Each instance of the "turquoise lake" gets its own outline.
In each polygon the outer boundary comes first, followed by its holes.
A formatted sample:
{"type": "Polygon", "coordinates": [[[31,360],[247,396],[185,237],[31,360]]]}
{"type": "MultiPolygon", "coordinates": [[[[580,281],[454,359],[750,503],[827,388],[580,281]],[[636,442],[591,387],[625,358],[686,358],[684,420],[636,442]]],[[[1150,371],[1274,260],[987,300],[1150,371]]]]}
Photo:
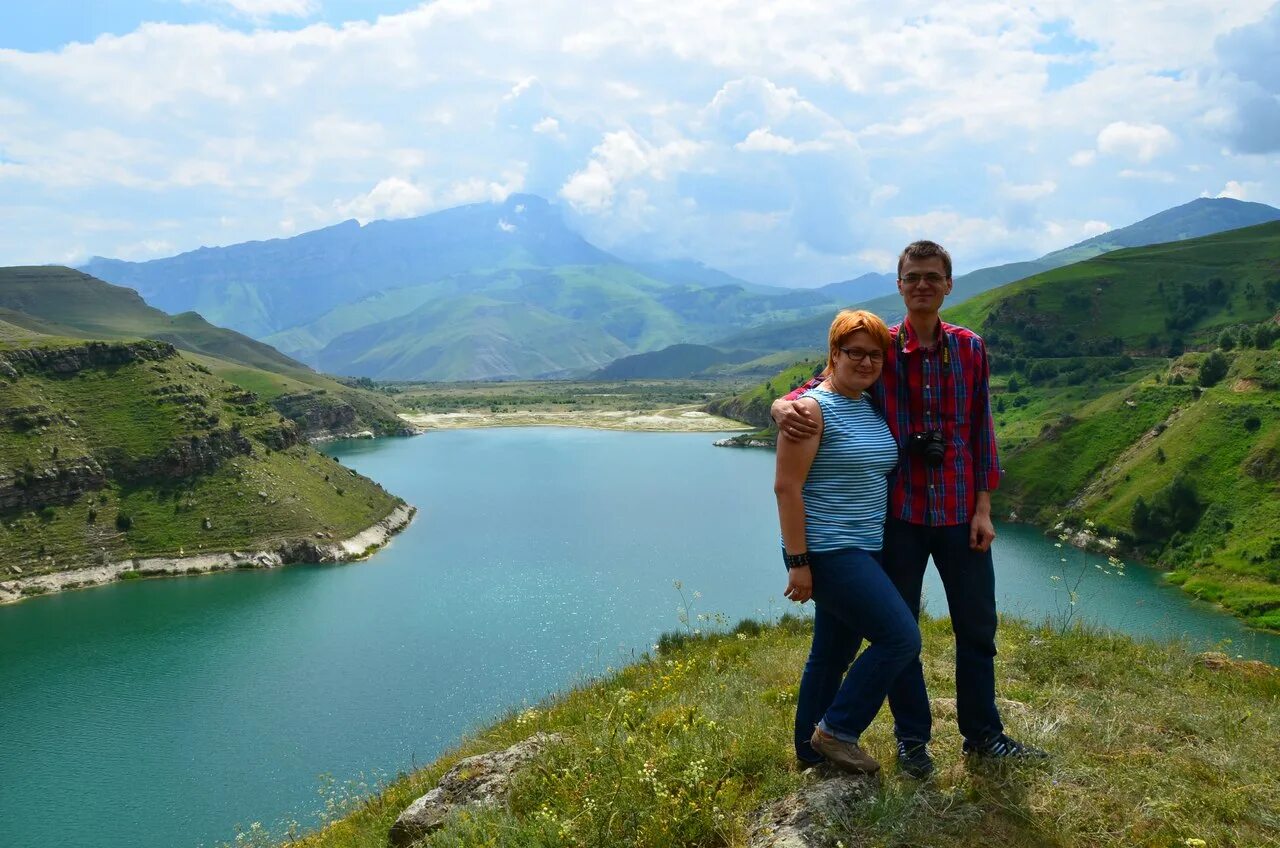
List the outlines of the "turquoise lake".
{"type": "MultiPolygon", "coordinates": [[[[770,452],[718,449],[709,434],[656,434],[534,428],[435,432],[419,438],[333,444],[327,450],[421,509],[415,523],[369,562],[124,583],[27,601],[0,611],[0,846],[182,848],[231,842],[236,824],[315,823],[324,774],[339,784],[422,765],[488,721],[638,657],[665,631],[678,629],[679,581],[698,612],[771,618],[785,611],[770,452]]],[[[1160,583],[1158,574],[1131,564],[1123,577],[1103,573],[1099,557],[1055,546],[1033,527],[1000,525],[996,549],[998,599],[1004,613],[1040,621],[1066,610],[1065,583],[1080,574],[1078,617],[1120,631],[1280,662],[1280,638],[1247,631],[1235,620],[1160,583]]],[[[946,603],[932,570],[926,586],[928,610],[944,615],[946,603]]]]}

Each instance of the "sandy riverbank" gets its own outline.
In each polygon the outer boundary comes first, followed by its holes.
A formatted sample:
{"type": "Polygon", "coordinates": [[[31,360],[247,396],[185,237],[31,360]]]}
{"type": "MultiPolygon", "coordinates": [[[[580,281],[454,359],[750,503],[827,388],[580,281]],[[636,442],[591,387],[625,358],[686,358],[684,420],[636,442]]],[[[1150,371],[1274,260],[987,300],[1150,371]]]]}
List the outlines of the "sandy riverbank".
{"type": "Polygon", "coordinates": [[[180,557],[135,558],[88,567],[8,580],[0,582],[0,604],[16,602],[31,597],[73,589],[101,585],[136,576],[176,576],[200,574],[240,568],[270,568],[298,562],[343,562],[362,559],[383,546],[396,534],[409,525],[416,514],[416,508],[402,503],[378,523],[345,540],[329,541],[321,538],[286,541],[270,549],[247,552],[236,551],[180,557]]]}
{"type": "Polygon", "coordinates": [[[718,432],[753,429],[741,422],[712,415],[690,406],[644,411],[610,410],[521,410],[509,412],[401,413],[401,418],[413,426],[428,430],[512,426],[555,426],[618,430],[688,432],[718,432]]]}

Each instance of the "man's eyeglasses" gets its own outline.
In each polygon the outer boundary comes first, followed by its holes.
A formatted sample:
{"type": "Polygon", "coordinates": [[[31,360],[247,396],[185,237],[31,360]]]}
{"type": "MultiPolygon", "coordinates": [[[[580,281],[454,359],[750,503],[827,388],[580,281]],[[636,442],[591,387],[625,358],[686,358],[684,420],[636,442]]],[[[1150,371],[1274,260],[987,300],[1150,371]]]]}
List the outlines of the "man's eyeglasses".
{"type": "Polygon", "coordinates": [[[946,278],[942,275],[937,273],[910,273],[898,279],[904,284],[911,287],[915,287],[922,284],[926,284],[932,287],[937,287],[942,285],[946,278]]]}
{"type": "Polygon", "coordinates": [[[846,348],[842,347],[838,349],[852,360],[856,365],[860,365],[869,360],[874,365],[878,365],[882,363],[885,355],[880,351],[876,350],[869,351],[856,348],[846,348]]]}

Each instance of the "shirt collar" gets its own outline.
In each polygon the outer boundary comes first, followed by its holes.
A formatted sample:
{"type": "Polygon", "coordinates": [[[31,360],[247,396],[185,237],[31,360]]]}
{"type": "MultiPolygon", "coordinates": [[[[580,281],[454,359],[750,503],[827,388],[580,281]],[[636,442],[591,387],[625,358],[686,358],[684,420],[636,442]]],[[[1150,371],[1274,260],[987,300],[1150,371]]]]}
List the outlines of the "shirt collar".
{"type": "MultiPolygon", "coordinates": [[[[903,353],[910,354],[923,347],[921,340],[916,334],[909,321],[905,317],[899,326],[898,332],[903,338],[901,349],[903,353]]],[[[938,334],[935,343],[944,339],[951,326],[939,319],[938,334]]]]}

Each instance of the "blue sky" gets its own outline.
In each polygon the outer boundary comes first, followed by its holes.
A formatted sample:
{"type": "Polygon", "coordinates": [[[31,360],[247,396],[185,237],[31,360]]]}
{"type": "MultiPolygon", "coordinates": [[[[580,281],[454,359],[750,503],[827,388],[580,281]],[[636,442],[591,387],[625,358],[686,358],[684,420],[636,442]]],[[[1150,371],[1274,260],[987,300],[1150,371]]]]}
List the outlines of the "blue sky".
{"type": "Polygon", "coordinates": [[[1120,22],[1110,1],[899,3],[892,12],[868,0],[690,3],[685,0],[600,0],[596,2],[489,0],[129,0],[107,3],[48,0],[39,4],[0,3],[0,264],[78,262],[93,254],[142,260],[211,245],[286,236],[345,220],[410,216],[523,191],[549,197],[593,242],[632,257],[692,257],[756,281],[810,286],[889,268],[895,251],[912,238],[933,237],[950,246],[960,270],[1039,255],[1203,195],[1280,203],[1280,5],[1268,0],[1133,2],[1120,22]]]}

